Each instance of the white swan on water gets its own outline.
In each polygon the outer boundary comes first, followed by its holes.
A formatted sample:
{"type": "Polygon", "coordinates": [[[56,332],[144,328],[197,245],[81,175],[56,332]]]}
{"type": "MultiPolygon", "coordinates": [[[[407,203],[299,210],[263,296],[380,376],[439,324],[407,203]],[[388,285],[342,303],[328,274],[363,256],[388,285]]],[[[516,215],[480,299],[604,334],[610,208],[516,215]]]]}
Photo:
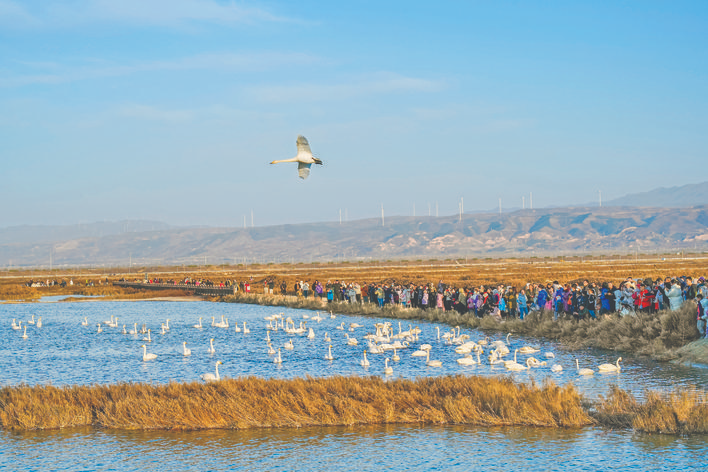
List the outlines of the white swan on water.
{"type": "Polygon", "coordinates": [[[270,341],[267,343],[268,349],[268,355],[274,355],[275,353],[275,351],[270,341]]]}
{"type": "Polygon", "coordinates": [[[37,328],[41,328],[43,325],[42,321],[42,317],[40,316],[37,321],[36,326],[37,328]]]}
{"type": "Polygon", "coordinates": [[[238,322],[235,322],[235,325],[234,332],[241,332],[242,330],[239,326],[238,322]]]}
{"type": "Polygon", "coordinates": [[[388,365],[389,360],[388,356],[386,359],[385,357],[385,362],[384,373],[385,375],[389,375],[393,374],[393,368],[388,365]]]}
{"type": "Polygon", "coordinates": [[[470,365],[481,364],[480,355],[480,351],[482,350],[477,350],[479,351],[476,351],[477,356],[477,360],[475,361],[469,353],[465,357],[457,359],[458,364],[463,365],[470,365]]]}
{"type": "Polygon", "coordinates": [[[182,352],[184,356],[188,356],[191,355],[191,349],[187,348],[186,345],[187,344],[185,340],[183,343],[183,348],[182,352]]]}
{"type": "Polygon", "coordinates": [[[325,359],[330,361],[334,359],[332,353],[331,349],[332,347],[330,344],[328,347],[328,352],[325,356],[325,359]]]}
{"type": "Polygon", "coordinates": [[[558,373],[563,371],[563,367],[559,364],[555,364],[551,367],[551,371],[555,373],[558,373]]]}
{"type": "Polygon", "coordinates": [[[137,323],[134,323],[134,329],[130,330],[129,333],[129,334],[133,335],[137,335],[138,334],[137,323]]]}
{"type": "Polygon", "coordinates": [[[13,319],[11,327],[14,330],[20,330],[21,328],[21,322],[22,324],[21,320],[19,326],[16,322],[16,319],[13,319]]]}
{"type": "Polygon", "coordinates": [[[579,362],[577,358],[576,359],[576,366],[579,375],[594,375],[594,371],[592,369],[586,368],[582,368],[582,370],[579,366],[579,362]]]}
{"type": "Polygon", "coordinates": [[[619,357],[616,362],[616,364],[602,364],[598,366],[598,370],[601,372],[618,372],[621,370],[621,366],[619,364],[622,359],[623,358],[619,357]]]}
{"type": "Polygon", "coordinates": [[[218,360],[215,364],[215,374],[209,373],[202,374],[200,377],[204,382],[215,382],[220,380],[219,369],[218,371],[218,366],[222,364],[222,362],[218,360]]]}
{"type": "Polygon", "coordinates": [[[143,351],[143,358],[142,356],[143,361],[148,361],[153,360],[157,358],[157,355],[153,353],[147,353],[147,349],[145,344],[142,345],[143,351]]]}
{"type": "Polygon", "coordinates": [[[360,362],[360,365],[364,367],[368,367],[370,364],[366,356],[366,350],[364,350],[363,353],[363,358],[360,362]]]}
{"type": "Polygon", "coordinates": [[[147,337],[143,338],[143,341],[152,342],[151,337],[151,329],[148,329],[147,332],[147,337]]]}
{"type": "Polygon", "coordinates": [[[284,348],[287,350],[294,350],[294,346],[291,338],[288,342],[284,344],[284,348]]]}
{"type": "Polygon", "coordinates": [[[31,319],[27,321],[27,324],[31,324],[33,325],[35,324],[34,315],[33,313],[31,316],[31,319]]]}
{"type": "Polygon", "coordinates": [[[88,322],[87,317],[85,317],[83,322],[80,324],[83,326],[88,326],[88,322]]]}
{"type": "Polygon", "coordinates": [[[400,361],[400,357],[397,353],[397,349],[395,346],[393,349],[394,352],[393,353],[392,360],[396,362],[400,361]]]}
{"type": "Polygon", "coordinates": [[[430,352],[429,350],[425,352],[427,353],[426,360],[426,365],[430,367],[441,367],[442,365],[442,361],[438,360],[430,360],[430,352]]]}
{"type": "Polygon", "coordinates": [[[193,325],[193,328],[200,329],[202,329],[203,328],[202,323],[202,317],[199,317],[198,320],[198,324],[193,325]]]}
{"type": "Polygon", "coordinates": [[[249,334],[251,332],[249,328],[247,328],[246,323],[244,320],[243,325],[243,333],[245,334],[249,334]]]}
{"type": "Polygon", "coordinates": [[[210,348],[209,346],[208,351],[210,354],[214,354],[215,353],[215,349],[213,343],[214,339],[212,337],[210,340],[210,348]]]}
{"type": "Polygon", "coordinates": [[[270,163],[271,164],[294,162],[298,162],[298,174],[301,179],[306,179],[310,173],[310,168],[312,164],[322,165],[322,161],[319,159],[313,156],[307,139],[303,136],[299,135],[296,141],[297,151],[298,151],[296,157],[290,159],[280,160],[275,160],[270,163]]]}
{"type": "Polygon", "coordinates": [[[25,324],[24,328],[24,332],[22,336],[20,336],[24,339],[27,339],[28,338],[27,331],[27,327],[25,324]]]}
{"type": "Polygon", "coordinates": [[[281,350],[279,347],[277,357],[274,358],[273,362],[277,364],[282,364],[281,350]]]}

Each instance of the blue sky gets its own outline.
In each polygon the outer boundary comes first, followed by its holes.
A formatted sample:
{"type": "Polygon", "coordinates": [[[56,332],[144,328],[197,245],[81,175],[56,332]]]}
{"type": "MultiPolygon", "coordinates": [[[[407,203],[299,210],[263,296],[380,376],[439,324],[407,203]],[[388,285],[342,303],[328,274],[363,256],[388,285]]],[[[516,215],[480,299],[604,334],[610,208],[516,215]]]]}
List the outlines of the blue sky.
{"type": "Polygon", "coordinates": [[[616,197],[633,192],[704,181],[708,143],[708,2],[625,1],[279,2],[196,0],[0,0],[0,199],[0,226],[27,224],[69,224],[126,219],[155,219],[172,224],[241,226],[253,211],[255,225],[338,220],[340,208],[349,219],[379,216],[381,203],[389,215],[426,214],[437,203],[440,215],[456,213],[462,197],[466,211],[494,209],[501,197],[504,207],[521,206],[521,197],[533,193],[534,207],[577,204],[616,197]],[[295,165],[269,166],[271,160],[293,157],[297,134],[304,134],[326,166],[314,168],[308,180],[298,180],[295,165]]]}

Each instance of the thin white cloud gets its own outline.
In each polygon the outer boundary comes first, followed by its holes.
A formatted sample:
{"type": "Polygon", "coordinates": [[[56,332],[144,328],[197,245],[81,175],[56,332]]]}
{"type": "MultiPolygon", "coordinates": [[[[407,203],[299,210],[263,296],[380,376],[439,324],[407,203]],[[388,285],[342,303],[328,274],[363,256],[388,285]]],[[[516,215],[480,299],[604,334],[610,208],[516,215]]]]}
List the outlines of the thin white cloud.
{"type": "Polygon", "coordinates": [[[14,87],[39,84],[55,84],[130,75],[138,73],[161,71],[208,70],[232,70],[242,72],[254,72],[289,66],[312,64],[321,61],[317,57],[300,53],[265,53],[210,53],[174,59],[136,62],[128,64],[118,64],[107,61],[92,61],[82,64],[64,64],[35,62],[22,64],[27,68],[31,68],[34,73],[3,76],[0,71],[0,87],[14,87]]]}
{"type": "Polygon", "coordinates": [[[138,104],[123,105],[118,111],[119,115],[126,117],[134,118],[153,121],[159,121],[172,123],[189,121],[193,117],[193,113],[191,111],[183,110],[168,110],[146,105],[138,104]]]}
{"type": "Polygon", "coordinates": [[[21,5],[11,0],[0,0],[0,24],[4,27],[18,28],[21,27],[36,26],[40,24],[40,20],[36,18],[21,5]]]}
{"type": "Polygon", "coordinates": [[[260,7],[251,7],[244,2],[209,0],[43,0],[30,7],[13,0],[0,0],[0,24],[10,25],[15,28],[30,27],[58,28],[73,27],[86,24],[106,23],[148,26],[180,27],[197,23],[238,24],[265,22],[298,21],[280,16],[260,7]]]}
{"type": "Polygon", "coordinates": [[[445,85],[444,81],[401,76],[396,74],[385,73],[374,76],[363,77],[356,81],[337,84],[325,84],[309,83],[305,84],[258,86],[249,89],[249,96],[261,101],[280,103],[285,102],[307,102],[343,100],[369,95],[414,92],[435,92],[443,89],[445,85]]]}

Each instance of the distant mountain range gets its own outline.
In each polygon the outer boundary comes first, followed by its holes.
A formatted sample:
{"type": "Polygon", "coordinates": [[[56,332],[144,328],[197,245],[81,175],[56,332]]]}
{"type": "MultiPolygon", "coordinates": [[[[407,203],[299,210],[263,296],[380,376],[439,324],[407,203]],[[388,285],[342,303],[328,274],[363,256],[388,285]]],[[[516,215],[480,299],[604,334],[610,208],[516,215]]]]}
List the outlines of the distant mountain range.
{"type": "Polygon", "coordinates": [[[0,267],[33,266],[49,267],[50,259],[54,267],[84,265],[128,266],[129,262],[142,265],[175,264],[269,263],[344,260],[469,256],[518,256],[596,253],[624,253],[638,251],[708,250],[708,204],[689,208],[588,207],[523,210],[502,214],[483,213],[441,217],[387,217],[383,226],[380,219],[367,219],[343,223],[316,223],[249,228],[186,228],[151,222],[97,223],[82,228],[68,227],[38,227],[44,236],[35,235],[30,227],[0,229],[0,267]]]}
{"type": "Polygon", "coordinates": [[[155,221],[102,222],[64,226],[20,226],[0,228],[0,267],[33,266],[75,266],[84,265],[126,266],[131,262],[137,264],[207,264],[269,262],[291,262],[431,257],[476,256],[517,256],[646,251],[708,250],[708,182],[629,195],[595,206],[517,210],[501,214],[489,212],[440,217],[387,217],[383,226],[380,219],[367,219],[343,223],[313,223],[249,228],[178,227],[155,221]]]}
{"type": "Polygon", "coordinates": [[[672,207],[677,208],[708,204],[708,182],[667,188],[662,187],[645,192],[626,195],[603,203],[604,206],[656,207],[672,207]]]}

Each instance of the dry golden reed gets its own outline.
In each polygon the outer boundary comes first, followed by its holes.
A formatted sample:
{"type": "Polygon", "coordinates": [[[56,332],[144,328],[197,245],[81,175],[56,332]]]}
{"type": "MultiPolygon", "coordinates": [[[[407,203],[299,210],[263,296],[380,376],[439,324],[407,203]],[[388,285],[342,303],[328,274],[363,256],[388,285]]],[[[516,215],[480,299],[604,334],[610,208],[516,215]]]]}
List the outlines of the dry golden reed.
{"type": "Polygon", "coordinates": [[[251,377],[225,380],[209,384],[193,383],[171,383],[166,385],[124,384],[101,386],[17,386],[0,388],[0,426],[4,429],[27,430],[87,426],[128,429],[230,429],[400,423],[466,424],[487,426],[520,425],[551,427],[578,427],[593,424],[593,420],[581,405],[581,397],[572,385],[561,387],[548,382],[541,386],[520,384],[505,378],[447,376],[412,380],[385,380],[378,377],[345,377],[280,380],[251,377]]]}

